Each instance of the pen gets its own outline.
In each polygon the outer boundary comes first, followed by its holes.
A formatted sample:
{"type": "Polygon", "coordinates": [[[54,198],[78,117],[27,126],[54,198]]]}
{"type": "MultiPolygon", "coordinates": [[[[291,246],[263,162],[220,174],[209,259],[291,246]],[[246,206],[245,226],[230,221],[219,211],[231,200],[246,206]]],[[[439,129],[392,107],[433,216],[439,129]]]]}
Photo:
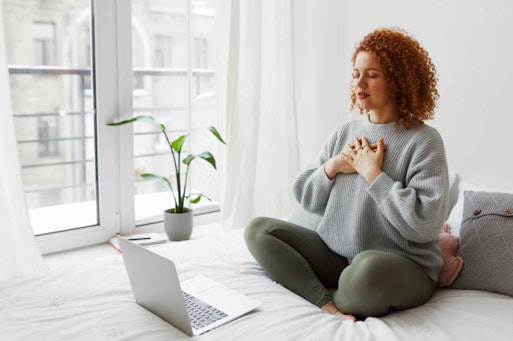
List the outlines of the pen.
{"type": "Polygon", "coordinates": [[[129,238],[127,239],[131,241],[140,240],[148,240],[152,238],[150,237],[140,237],[136,238],[129,238]]]}

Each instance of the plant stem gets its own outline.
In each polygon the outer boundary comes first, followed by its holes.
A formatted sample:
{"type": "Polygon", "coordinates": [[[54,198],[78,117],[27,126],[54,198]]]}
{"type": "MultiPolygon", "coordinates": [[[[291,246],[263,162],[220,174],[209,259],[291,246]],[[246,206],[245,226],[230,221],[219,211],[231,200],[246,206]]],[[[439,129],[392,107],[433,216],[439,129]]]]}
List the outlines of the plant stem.
{"type": "Polygon", "coordinates": [[[184,193],[184,198],[185,200],[185,196],[187,183],[189,171],[189,166],[188,164],[186,171],[185,179],[184,184],[184,190],[183,195],[184,193]]]}
{"type": "MultiPolygon", "coordinates": [[[[165,130],[161,130],[165,136],[166,140],[171,152],[174,164],[175,170],[176,173],[177,171],[177,181],[178,201],[178,206],[180,206],[180,201],[181,195],[180,190],[181,186],[179,176],[180,178],[180,168],[179,164],[180,160],[180,153],[178,153],[178,164],[173,150],[172,145],[165,130]]],[[[172,192],[175,203],[175,208],[177,205],[177,201],[174,192],[172,192]]]]}

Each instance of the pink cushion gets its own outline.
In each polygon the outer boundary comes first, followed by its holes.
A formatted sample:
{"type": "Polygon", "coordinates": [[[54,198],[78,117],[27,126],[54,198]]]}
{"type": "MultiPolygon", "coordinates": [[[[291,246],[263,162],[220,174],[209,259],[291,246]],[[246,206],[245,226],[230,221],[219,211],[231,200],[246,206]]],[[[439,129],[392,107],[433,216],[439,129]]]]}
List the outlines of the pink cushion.
{"type": "Polygon", "coordinates": [[[449,286],[458,276],[462,270],[463,264],[463,260],[461,256],[459,256],[459,237],[455,236],[450,233],[450,228],[448,225],[444,225],[439,235],[439,242],[443,258],[443,266],[440,272],[438,282],[439,287],[449,286]]]}

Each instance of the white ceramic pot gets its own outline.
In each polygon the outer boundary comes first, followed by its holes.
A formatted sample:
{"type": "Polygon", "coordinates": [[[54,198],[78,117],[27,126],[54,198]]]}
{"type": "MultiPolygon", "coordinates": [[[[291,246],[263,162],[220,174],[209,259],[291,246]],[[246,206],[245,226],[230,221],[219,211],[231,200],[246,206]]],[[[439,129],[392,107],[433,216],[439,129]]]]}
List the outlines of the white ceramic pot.
{"type": "Polygon", "coordinates": [[[165,232],[169,239],[169,240],[174,241],[188,240],[192,234],[193,222],[193,211],[189,209],[189,210],[183,213],[174,213],[174,209],[169,209],[164,212],[164,226],[165,232]]]}

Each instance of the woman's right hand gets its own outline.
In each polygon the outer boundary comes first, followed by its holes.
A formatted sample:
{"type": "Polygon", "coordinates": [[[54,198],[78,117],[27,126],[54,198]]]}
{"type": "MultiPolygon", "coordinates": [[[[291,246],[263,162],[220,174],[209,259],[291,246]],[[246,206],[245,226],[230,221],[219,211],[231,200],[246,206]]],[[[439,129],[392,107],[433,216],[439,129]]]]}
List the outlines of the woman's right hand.
{"type": "MultiPolygon", "coordinates": [[[[337,174],[342,173],[346,174],[355,173],[356,171],[352,166],[347,163],[342,156],[342,154],[349,154],[350,152],[355,150],[355,144],[346,144],[342,152],[336,155],[330,159],[325,163],[324,168],[326,174],[330,180],[333,180],[337,174]]],[[[372,144],[368,144],[371,150],[375,151],[377,147],[377,143],[372,144]]]]}
{"type": "Polygon", "coordinates": [[[343,159],[342,154],[347,153],[354,149],[354,144],[347,144],[344,148],[342,152],[336,155],[330,159],[325,163],[324,168],[326,174],[330,180],[333,180],[337,174],[342,173],[348,174],[351,173],[356,173],[355,169],[351,166],[343,159]]]}

